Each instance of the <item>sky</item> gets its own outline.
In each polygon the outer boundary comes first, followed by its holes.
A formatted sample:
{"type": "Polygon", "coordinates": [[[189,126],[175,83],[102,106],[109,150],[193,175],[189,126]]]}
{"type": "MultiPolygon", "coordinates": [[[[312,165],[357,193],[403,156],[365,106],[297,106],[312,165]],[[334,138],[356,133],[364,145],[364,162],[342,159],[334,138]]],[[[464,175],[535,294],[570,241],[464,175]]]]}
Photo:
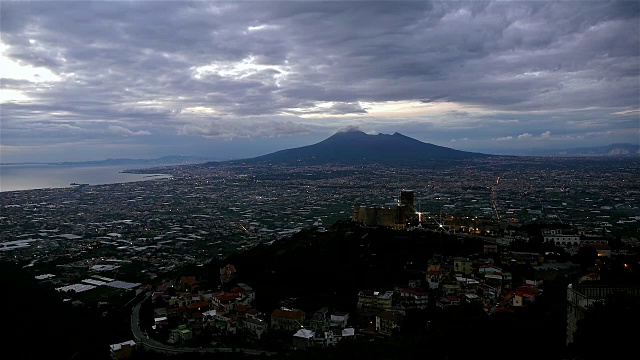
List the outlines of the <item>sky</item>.
{"type": "Polygon", "coordinates": [[[397,132],[422,141],[461,150],[500,154],[520,154],[536,149],[558,149],[640,142],[640,1],[438,1],[159,1],[0,1],[0,163],[99,160],[109,158],[154,158],[167,155],[201,156],[220,160],[244,158],[316,143],[343,129],[358,129],[370,134],[397,132]]]}

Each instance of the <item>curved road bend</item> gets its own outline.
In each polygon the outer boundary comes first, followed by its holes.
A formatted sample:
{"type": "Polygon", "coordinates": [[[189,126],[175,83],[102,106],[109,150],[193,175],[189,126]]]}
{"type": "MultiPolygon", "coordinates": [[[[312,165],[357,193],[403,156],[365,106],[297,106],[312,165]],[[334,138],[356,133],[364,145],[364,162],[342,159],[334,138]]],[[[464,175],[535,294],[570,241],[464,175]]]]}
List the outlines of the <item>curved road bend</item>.
{"type": "Polygon", "coordinates": [[[232,348],[200,348],[178,347],[169,346],[154,340],[146,336],[141,330],[139,318],[142,303],[151,295],[149,293],[146,298],[136,305],[133,309],[131,317],[131,329],[133,334],[134,340],[145,348],[165,353],[191,353],[196,352],[205,353],[228,352],[240,352],[252,355],[261,355],[259,354],[271,355],[278,354],[275,352],[269,352],[260,350],[243,348],[236,348],[235,350],[232,348]]]}

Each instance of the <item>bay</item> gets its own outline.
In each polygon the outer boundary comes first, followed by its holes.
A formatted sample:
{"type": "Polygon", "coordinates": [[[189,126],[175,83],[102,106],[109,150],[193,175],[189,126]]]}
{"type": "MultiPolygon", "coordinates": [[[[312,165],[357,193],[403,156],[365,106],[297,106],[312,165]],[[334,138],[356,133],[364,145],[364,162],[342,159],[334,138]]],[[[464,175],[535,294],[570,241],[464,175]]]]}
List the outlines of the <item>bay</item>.
{"type": "Polygon", "coordinates": [[[137,165],[139,166],[63,166],[41,165],[0,165],[0,192],[23,190],[28,190],[50,188],[62,188],[74,186],[71,183],[78,184],[97,185],[152,180],[171,178],[171,175],[161,174],[144,174],[122,173],[125,170],[146,168],[152,166],[137,165]]]}

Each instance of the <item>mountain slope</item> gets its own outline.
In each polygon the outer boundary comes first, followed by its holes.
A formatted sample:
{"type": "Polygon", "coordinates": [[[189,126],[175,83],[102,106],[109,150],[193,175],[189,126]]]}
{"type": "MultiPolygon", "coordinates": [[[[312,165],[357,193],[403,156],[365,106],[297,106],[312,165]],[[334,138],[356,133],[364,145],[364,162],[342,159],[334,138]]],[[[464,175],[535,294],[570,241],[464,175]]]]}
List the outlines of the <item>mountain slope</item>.
{"type": "Polygon", "coordinates": [[[445,160],[464,160],[492,156],[484,154],[461,151],[422,142],[398,133],[391,135],[384,134],[368,135],[360,131],[350,131],[346,132],[339,132],[320,142],[312,145],[285,150],[249,159],[235,161],[244,163],[259,162],[319,164],[330,163],[357,164],[373,163],[388,164],[413,164],[445,160]]]}

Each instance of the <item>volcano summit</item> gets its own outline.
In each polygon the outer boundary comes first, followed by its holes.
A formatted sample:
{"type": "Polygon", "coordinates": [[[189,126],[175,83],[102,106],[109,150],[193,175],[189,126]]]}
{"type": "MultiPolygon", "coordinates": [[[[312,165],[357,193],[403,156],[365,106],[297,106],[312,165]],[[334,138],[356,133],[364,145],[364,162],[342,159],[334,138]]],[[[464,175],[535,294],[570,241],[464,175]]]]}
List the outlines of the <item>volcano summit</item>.
{"type": "Polygon", "coordinates": [[[253,163],[286,163],[312,165],[316,165],[332,163],[337,164],[352,164],[417,165],[442,161],[452,161],[467,160],[490,157],[491,155],[462,151],[422,142],[396,132],[391,135],[385,134],[369,135],[361,131],[339,132],[320,142],[307,146],[283,150],[253,158],[237,160],[232,162],[253,163]]]}

